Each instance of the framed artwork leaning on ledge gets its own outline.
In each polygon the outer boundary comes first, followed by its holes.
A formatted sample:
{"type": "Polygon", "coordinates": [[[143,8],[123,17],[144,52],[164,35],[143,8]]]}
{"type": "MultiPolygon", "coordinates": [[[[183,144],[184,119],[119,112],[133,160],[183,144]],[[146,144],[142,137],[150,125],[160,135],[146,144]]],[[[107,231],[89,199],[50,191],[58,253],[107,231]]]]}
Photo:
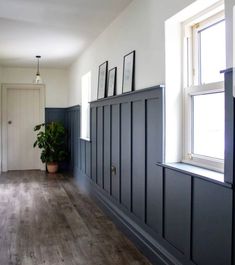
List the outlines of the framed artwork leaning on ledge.
{"type": "Polygon", "coordinates": [[[123,63],[123,72],[122,89],[122,93],[130,92],[134,90],[135,69],[135,51],[132,51],[132,52],[124,56],[123,63]]]}

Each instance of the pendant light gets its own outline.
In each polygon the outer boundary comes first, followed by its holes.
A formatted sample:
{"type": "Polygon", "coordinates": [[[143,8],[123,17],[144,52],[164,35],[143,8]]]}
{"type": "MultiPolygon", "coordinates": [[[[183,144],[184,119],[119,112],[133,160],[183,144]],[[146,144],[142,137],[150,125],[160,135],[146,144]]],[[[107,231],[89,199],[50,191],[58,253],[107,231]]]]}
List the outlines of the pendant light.
{"type": "Polygon", "coordinates": [[[37,84],[42,84],[43,83],[42,79],[40,75],[39,66],[39,61],[41,58],[41,56],[39,55],[36,56],[37,60],[37,69],[36,76],[34,80],[34,83],[37,84]]]}

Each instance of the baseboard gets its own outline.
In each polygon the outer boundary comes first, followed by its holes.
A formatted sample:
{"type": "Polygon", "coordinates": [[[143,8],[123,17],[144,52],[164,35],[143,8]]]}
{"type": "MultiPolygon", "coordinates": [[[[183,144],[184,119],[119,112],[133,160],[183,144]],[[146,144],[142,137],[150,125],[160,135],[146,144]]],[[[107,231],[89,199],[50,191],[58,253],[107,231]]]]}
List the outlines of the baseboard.
{"type": "Polygon", "coordinates": [[[148,233],[128,216],[111,201],[106,194],[104,194],[103,190],[99,188],[96,184],[92,182],[90,178],[85,175],[85,174],[80,172],[79,176],[80,175],[77,179],[79,186],[86,189],[90,196],[94,198],[94,199],[102,210],[107,214],[118,227],[136,246],[153,264],[160,265],[182,265],[182,263],[178,260],[164,248],[148,233]]]}

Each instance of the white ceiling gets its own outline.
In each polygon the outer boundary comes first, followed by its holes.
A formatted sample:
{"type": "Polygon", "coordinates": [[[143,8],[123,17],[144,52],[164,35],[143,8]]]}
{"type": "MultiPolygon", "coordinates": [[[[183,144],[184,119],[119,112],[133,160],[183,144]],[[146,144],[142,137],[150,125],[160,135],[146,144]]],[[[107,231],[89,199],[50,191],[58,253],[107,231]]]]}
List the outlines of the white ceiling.
{"type": "Polygon", "coordinates": [[[45,67],[52,67],[61,68],[68,67],[75,59],[118,15],[132,0],[0,0],[0,65],[9,66],[20,66],[29,67],[35,65],[35,55],[42,55],[41,65],[45,67]]]}

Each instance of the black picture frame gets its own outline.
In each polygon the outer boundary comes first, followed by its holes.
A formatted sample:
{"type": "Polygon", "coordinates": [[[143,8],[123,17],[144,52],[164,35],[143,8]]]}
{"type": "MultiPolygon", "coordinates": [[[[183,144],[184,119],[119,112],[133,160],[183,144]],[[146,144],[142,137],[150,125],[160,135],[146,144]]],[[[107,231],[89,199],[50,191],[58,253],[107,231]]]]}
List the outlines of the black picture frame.
{"type": "Polygon", "coordinates": [[[106,61],[99,66],[98,79],[97,97],[99,99],[105,98],[107,93],[106,91],[107,89],[107,77],[108,65],[108,61],[106,61]]]}
{"type": "Polygon", "coordinates": [[[108,79],[108,90],[107,95],[108,97],[113,96],[117,95],[116,94],[116,87],[117,71],[117,67],[115,67],[109,70],[108,79]]]}
{"type": "Polygon", "coordinates": [[[135,79],[135,60],[136,54],[135,50],[131,52],[124,56],[123,61],[123,70],[122,89],[122,93],[126,93],[129,92],[134,91],[135,79]]]}

